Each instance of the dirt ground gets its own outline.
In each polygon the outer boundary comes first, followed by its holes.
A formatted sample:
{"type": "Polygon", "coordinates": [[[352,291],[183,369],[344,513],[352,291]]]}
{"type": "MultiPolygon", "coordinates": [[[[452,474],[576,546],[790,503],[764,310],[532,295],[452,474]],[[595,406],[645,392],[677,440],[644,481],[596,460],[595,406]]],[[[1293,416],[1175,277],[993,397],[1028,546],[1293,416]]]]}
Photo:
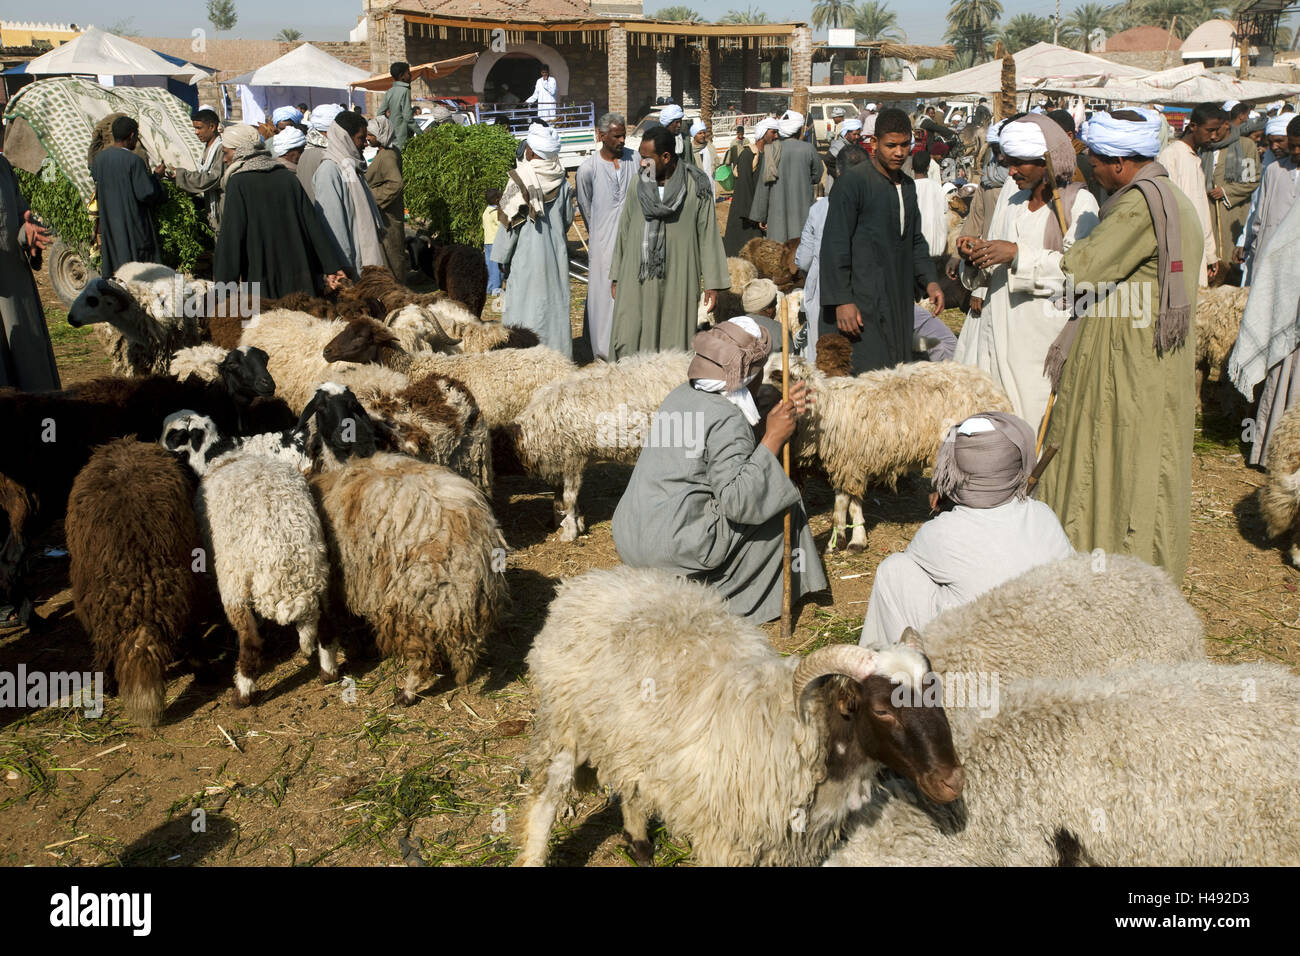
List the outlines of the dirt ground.
{"type": "MultiPolygon", "coordinates": [[[[507,575],[515,609],[494,639],[489,659],[466,688],[443,681],[411,709],[393,706],[398,672],[360,647],[344,646],[343,673],[350,681],[324,686],[301,657],[292,632],[267,626],[267,666],[254,707],[238,710],[231,701],[234,637],[224,626],[207,634],[208,662],[198,671],[177,664],[170,675],[162,725],[145,732],[128,723],[112,697],[98,720],[72,709],[0,710],[0,865],[375,865],[508,864],[517,850],[528,793],[525,759],[533,702],[523,661],[559,580],[617,562],[609,521],[630,471],[625,467],[597,466],[588,471],[581,498],[590,533],[574,544],[561,544],[551,530],[551,491],[535,480],[499,478],[494,505],[512,549],[507,575]]],[[[1240,408],[1198,427],[1193,480],[1191,559],[1183,590],[1206,624],[1207,654],[1222,661],[1271,660],[1300,665],[1300,575],[1265,536],[1254,495],[1264,476],[1244,465],[1237,437],[1240,408]]],[[[870,547],[863,553],[827,552],[831,595],[798,609],[793,641],[782,643],[776,624],[767,627],[780,651],[805,653],[830,641],[855,641],[879,560],[904,547],[926,516],[926,481],[918,476],[866,501],[870,547]]],[[[0,636],[0,670],[89,671],[90,644],[73,616],[65,556],[43,559],[37,608],[47,625],[37,635],[24,630],[0,636]]],[[[555,829],[553,860],[559,864],[631,865],[622,845],[617,804],[588,794],[555,829]]],[[[42,296],[65,385],[106,373],[108,362],[86,330],[72,330],[42,274],[42,296]]],[[[816,481],[804,491],[819,548],[828,546],[832,494],[816,481]]],[[[689,849],[659,833],[658,865],[689,862],[689,849]]],[[[584,285],[574,282],[574,334],[580,331],[584,285]]],[[[59,528],[42,545],[62,545],[59,528]]]]}

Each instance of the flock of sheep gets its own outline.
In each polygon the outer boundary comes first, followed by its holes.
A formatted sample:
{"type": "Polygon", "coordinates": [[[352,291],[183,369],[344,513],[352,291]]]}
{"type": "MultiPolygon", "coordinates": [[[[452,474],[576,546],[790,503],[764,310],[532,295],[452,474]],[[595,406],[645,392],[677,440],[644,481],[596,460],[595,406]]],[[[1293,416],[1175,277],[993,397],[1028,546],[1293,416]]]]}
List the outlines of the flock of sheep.
{"type": "MultiPolygon", "coordinates": [[[[259,620],[292,627],[326,683],[338,679],[340,626],[359,621],[406,671],[397,700],[413,705],[441,673],[468,682],[510,605],[504,572],[508,546],[492,508],[494,473],[513,467],[553,487],[559,540],[574,541],[585,529],[577,499],[586,467],[596,461],[634,463],[659,403],[687,377],[688,353],[668,352],[579,367],[525,331],[482,321],[478,291],[416,294],[376,267],[331,300],[297,296],[266,304],[252,321],[218,317],[211,283],[132,263],[111,280],[92,280],[68,315],[72,325],[95,325],[117,374],[53,394],[0,393],[0,412],[14,438],[0,449],[0,501],[10,521],[0,578],[35,625],[22,573],[31,540],[64,516],[75,611],[132,719],[150,726],[163,716],[165,675],[201,622],[222,613],[240,640],[233,699],[252,704],[263,659],[259,620]],[[631,431],[609,442],[610,415],[631,431]]],[[[601,784],[619,793],[634,855],[650,855],[649,818],[658,817],[706,863],[1263,863],[1300,861],[1300,828],[1290,807],[1300,755],[1300,682],[1281,667],[1208,665],[1196,616],[1162,572],[1125,557],[1087,555],[1025,575],[888,648],[827,647],[805,657],[777,655],[764,633],[735,618],[713,591],[661,572],[622,568],[591,572],[562,584],[527,660],[536,697],[533,792],[521,862],[545,862],[551,824],[568,790],[601,784]],[[993,675],[997,713],[933,701],[936,675],[993,675]],[[899,704],[900,691],[928,705],[899,704]]],[[[909,364],[853,377],[795,359],[790,370],[815,396],[793,443],[800,472],[821,472],[836,493],[834,528],[856,550],[867,545],[861,498],[869,488],[931,465],[946,424],[1010,404],[984,372],[949,362],[909,364]]],[[[758,275],[793,289],[788,249],[758,239],[729,264],[734,284],[714,318],[737,314],[740,289],[758,275]]],[[[1265,493],[1271,528],[1295,528],[1300,507],[1300,418],[1293,456],[1265,493]]],[[[1232,303],[1212,296],[1198,330],[1231,323],[1232,303]]]]}

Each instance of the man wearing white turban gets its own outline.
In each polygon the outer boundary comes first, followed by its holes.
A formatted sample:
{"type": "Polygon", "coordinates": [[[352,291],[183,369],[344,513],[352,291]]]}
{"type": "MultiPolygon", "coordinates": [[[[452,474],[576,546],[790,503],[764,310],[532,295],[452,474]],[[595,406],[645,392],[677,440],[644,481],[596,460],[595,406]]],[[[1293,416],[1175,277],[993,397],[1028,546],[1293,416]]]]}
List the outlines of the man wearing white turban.
{"type": "Polygon", "coordinates": [[[712,144],[710,131],[702,119],[696,119],[690,127],[691,141],[691,151],[694,155],[697,166],[711,179],[717,162],[716,152],[712,144]]]}
{"type": "Polygon", "coordinates": [[[1165,568],[1177,583],[1183,576],[1189,547],[1192,449],[1195,418],[1193,316],[1198,288],[1196,270],[1204,252],[1201,226],[1191,202],[1174,186],[1158,162],[1160,118],[1153,110],[1140,109],[1094,114],[1085,136],[1098,182],[1111,195],[1100,210],[1101,222],[1066,252],[1061,264],[1073,283],[1074,315],[1048,353],[1048,370],[1057,394],[1044,445],[1059,444],[1061,451],[1043,478],[1041,499],[1054,509],[1076,550],[1126,553],[1165,568]]]}
{"type": "Polygon", "coordinates": [[[1097,202],[1082,182],[1072,182],[1075,152],[1069,138],[1053,119],[1034,113],[1004,125],[999,143],[1016,190],[996,208],[985,238],[965,237],[959,241],[962,283],[970,290],[986,289],[982,310],[962,327],[960,360],[984,369],[1009,396],[1015,413],[1037,430],[1052,390],[1043,368],[1047,352],[1068,319],[1069,311],[1057,304],[1066,286],[1061,259],[1075,242],[1087,236],[1099,221],[1097,202]],[[1046,158],[1050,156],[1056,179],[1053,183],[1047,175],[1046,158]],[[1065,214],[1066,229],[1063,235],[1056,209],[1065,214]]]}
{"type": "Polygon", "coordinates": [[[682,128],[684,117],[684,111],[680,105],[670,103],[661,110],[659,117],[659,123],[668,129],[674,137],[674,148],[680,161],[692,166],[698,165],[698,158],[689,147],[689,137],[682,134],[682,128]]]}
{"type": "Polygon", "coordinates": [[[271,151],[276,160],[287,168],[296,173],[298,161],[306,144],[306,135],[296,127],[291,126],[279,133],[273,138],[271,151]]]}
{"type": "Polygon", "coordinates": [[[572,338],[570,319],[569,261],[566,236],[574,215],[570,186],[558,157],[562,142],[558,130],[536,122],[529,127],[523,157],[508,174],[508,182],[497,210],[501,227],[493,241],[492,260],[507,268],[502,324],[529,329],[535,332],[543,344],[571,358],[572,338]]]}
{"type": "Polygon", "coordinates": [[[305,146],[297,165],[296,174],[309,198],[314,201],[314,175],[325,155],[327,144],[327,132],[342,109],[338,104],[325,104],[312,110],[309,120],[305,146]]]}
{"type": "Polygon", "coordinates": [[[788,109],[777,122],[780,139],[764,148],[758,172],[758,182],[749,216],[765,230],[767,238],[781,243],[800,237],[818,185],[824,172],[824,164],[813,145],[798,138],[805,122],[803,114],[788,109]]]}
{"type": "MultiPolygon", "coordinates": [[[[1258,232],[1259,204],[1262,190],[1257,190],[1252,197],[1246,223],[1238,239],[1232,260],[1243,265],[1243,284],[1249,284],[1255,253],[1259,247],[1255,239],[1258,232]]],[[[1265,146],[1261,166],[1261,182],[1271,164],[1285,157],[1288,152],[1287,128],[1297,113],[1287,112],[1270,117],[1265,128],[1265,146]]],[[[1281,217],[1274,217],[1279,223],[1281,217]]]]}

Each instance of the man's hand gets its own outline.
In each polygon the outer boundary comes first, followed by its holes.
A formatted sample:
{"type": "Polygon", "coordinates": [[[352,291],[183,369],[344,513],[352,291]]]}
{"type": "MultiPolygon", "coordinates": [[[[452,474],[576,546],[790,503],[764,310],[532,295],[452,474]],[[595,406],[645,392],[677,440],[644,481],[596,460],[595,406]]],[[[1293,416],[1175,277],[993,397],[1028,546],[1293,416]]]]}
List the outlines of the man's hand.
{"type": "Polygon", "coordinates": [[[22,228],[26,234],[26,243],[29,249],[35,249],[44,250],[52,244],[53,238],[48,230],[37,222],[30,210],[24,213],[22,228]]]}
{"type": "Polygon", "coordinates": [[[972,259],[973,264],[980,269],[985,270],[1014,261],[1018,252],[1017,244],[1002,240],[992,240],[981,243],[975,250],[972,259]]]}
{"type": "Polygon", "coordinates": [[[930,304],[932,314],[937,315],[944,310],[944,297],[941,288],[937,283],[932,282],[927,285],[926,291],[930,304]]]}
{"type": "Polygon", "coordinates": [[[1238,264],[1244,264],[1244,247],[1240,246],[1235,246],[1232,256],[1232,262],[1238,264]]]}
{"type": "Polygon", "coordinates": [[[945,272],[948,278],[955,281],[959,278],[959,266],[960,260],[957,256],[953,256],[946,262],[945,272]]]}
{"type": "Polygon", "coordinates": [[[703,300],[706,312],[712,314],[715,310],[717,299],[717,290],[708,289],[703,292],[703,300]]]}
{"type": "Polygon", "coordinates": [[[1212,285],[1222,270],[1226,267],[1225,263],[1218,261],[1214,261],[1207,264],[1207,283],[1212,285]]]}
{"type": "Polygon", "coordinates": [[[611,298],[616,300],[617,288],[617,280],[611,281],[611,298]]]}
{"type": "Polygon", "coordinates": [[[343,270],[339,270],[332,274],[328,274],[324,276],[325,284],[330,291],[337,290],[342,282],[346,280],[346,275],[343,270]]]}
{"type": "Polygon", "coordinates": [[[811,404],[811,397],[807,392],[806,382],[795,382],[791,387],[789,399],[778,402],[767,415],[762,444],[774,454],[779,456],[781,451],[795,432],[798,415],[802,414],[811,404]]]}
{"type": "Polygon", "coordinates": [[[767,230],[767,226],[766,222],[760,222],[758,225],[761,231],[766,232],[767,230]]]}
{"type": "Polygon", "coordinates": [[[970,300],[970,304],[969,308],[971,313],[978,316],[982,313],[983,299],[977,296],[972,296],[970,300]]]}
{"type": "Polygon", "coordinates": [[[1208,191],[1209,198],[1216,201],[1221,200],[1225,197],[1225,193],[1223,187],[1216,187],[1212,190],[1208,191]]]}
{"type": "Polygon", "coordinates": [[[166,172],[165,164],[160,162],[157,166],[153,168],[153,172],[159,176],[165,176],[166,172]]]}
{"type": "Polygon", "coordinates": [[[856,335],[860,333],[863,327],[861,315],[857,305],[853,303],[844,303],[836,306],[836,322],[840,331],[851,335],[856,335]]]}
{"type": "Polygon", "coordinates": [[[980,240],[973,236],[961,236],[957,238],[957,253],[963,259],[969,262],[974,252],[976,243],[980,240]]]}

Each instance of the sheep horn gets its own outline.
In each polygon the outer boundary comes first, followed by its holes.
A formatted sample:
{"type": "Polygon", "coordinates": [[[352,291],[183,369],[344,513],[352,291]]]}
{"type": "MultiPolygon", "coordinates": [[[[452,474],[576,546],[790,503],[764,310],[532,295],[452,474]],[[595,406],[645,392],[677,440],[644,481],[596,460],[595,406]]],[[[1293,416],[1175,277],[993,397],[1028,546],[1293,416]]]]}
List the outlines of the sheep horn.
{"type": "Polygon", "coordinates": [[[837,644],[819,649],[803,659],[794,672],[793,689],[796,702],[802,701],[803,693],[812,682],[831,674],[843,674],[859,681],[874,673],[876,666],[876,654],[871,650],[857,645],[837,644]]]}

